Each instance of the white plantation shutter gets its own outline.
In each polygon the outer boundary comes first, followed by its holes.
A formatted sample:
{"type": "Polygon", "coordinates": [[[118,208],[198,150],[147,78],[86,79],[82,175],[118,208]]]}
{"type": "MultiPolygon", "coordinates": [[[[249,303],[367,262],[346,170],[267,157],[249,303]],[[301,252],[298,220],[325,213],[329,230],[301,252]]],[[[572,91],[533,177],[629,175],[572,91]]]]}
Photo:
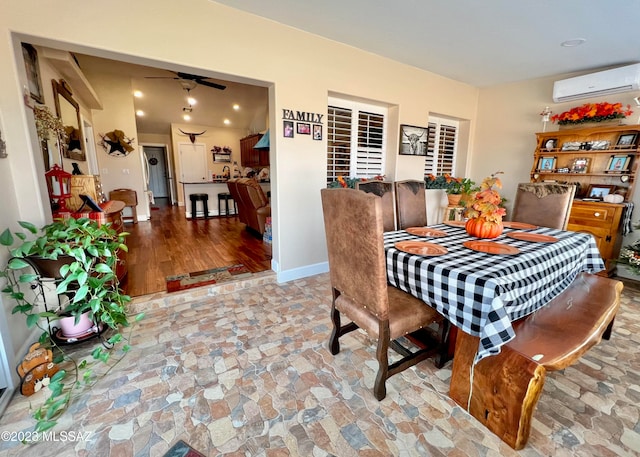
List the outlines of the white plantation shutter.
{"type": "Polygon", "coordinates": [[[330,99],[328,108],[327,133],[328,148],[327,155],[327,183],[334,181],[340,176],[370,178],[383,174],[386,149],[386,127],[385,122],[387,110],[380,107],[336,99],[330,99]]]}
{"type": "Polygon", "coordinates": [[[453,175],[455,168],[455,163],[458,141],[458,134],[459,126],[458,122],[439,118],[430,118],[429,125],[429,132],[427,156],[425,162],[425,174],[441,175],[447,173],[453,175]]]}
{"type": "Polygon", "coordinates": [[[358,126],[355,176],[360,177],[374,177],[382,174],[383,166],[384,140],[384,116],[376,113],[364,112],[358,112],[358,126]]]}
{"type": "Polygon", "coordinates": [[[328,146],[327,157],[327,183],[334,181],[339,176],[349,176],[351,164],[351,124],[352,110],[329,106],[328,108],[327,135],[327,142],[328,146]]]}

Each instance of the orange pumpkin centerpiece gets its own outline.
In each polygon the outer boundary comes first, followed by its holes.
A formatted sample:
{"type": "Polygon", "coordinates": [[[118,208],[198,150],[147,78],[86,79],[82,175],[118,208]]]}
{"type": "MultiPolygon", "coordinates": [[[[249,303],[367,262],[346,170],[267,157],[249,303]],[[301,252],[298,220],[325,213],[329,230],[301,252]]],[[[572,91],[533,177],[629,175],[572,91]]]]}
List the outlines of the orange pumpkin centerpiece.
{"type": "Polygon", "coordinates": [[[501,181],[495,176],[503,172],[497,172],[484,179],[480,187],[480,191],[476,192],[471,199],[467,201],[467,217],[469,218],[465,225],[466,232],[470,235],[479,238],[496,238],[503,232],[502,217],[507,214],[505,208],[500,207],[501,201],[501,196],[494,188],[502,188],[501,181]]]}

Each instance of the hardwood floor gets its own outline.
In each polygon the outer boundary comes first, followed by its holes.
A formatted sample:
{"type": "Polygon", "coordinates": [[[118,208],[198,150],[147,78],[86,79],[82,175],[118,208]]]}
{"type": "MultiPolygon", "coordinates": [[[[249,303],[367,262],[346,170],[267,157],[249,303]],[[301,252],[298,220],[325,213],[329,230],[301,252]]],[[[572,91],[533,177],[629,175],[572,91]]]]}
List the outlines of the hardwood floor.
{"type": "Polygon", "coordinates": [[[170,206],[165,199],[157,199],[149,222],[125,223],[125,230],[131,234],[126,238],[129,249],[127,261],[128,273],[121,285],[130,296],[139,296],[166,290],[165,280],[166,276],[192,272],[235,264],[244,264],[252,273],[271,269],[271,245],[263,243],[261,238],[245,229],[245,224],[240,223],[237,216],[190,220],[186,219],[184,207],[170,206]]]}

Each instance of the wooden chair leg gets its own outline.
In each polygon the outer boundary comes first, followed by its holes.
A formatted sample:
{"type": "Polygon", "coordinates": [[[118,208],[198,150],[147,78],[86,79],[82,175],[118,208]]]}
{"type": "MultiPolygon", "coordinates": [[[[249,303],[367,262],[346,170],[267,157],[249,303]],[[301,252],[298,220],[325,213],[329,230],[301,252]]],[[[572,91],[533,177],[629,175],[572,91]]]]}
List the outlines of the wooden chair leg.
{"type": "Polygon", "coordinates": [[[329,343],[329,347],[330,351],[334,356],[340,352],[339,335],[340,337],[340,313],[335,307],[335,305],[332,305],[331,315],[331,319],[333,324],[333,329],[330,338],[329,343]]]}
{"type": "Polygon", "coordinates": [[[380,401],[386,397],[386,381],[389,376],[388,351],[390,343],[390,333],[389,326],[381,323],[378,340],[376,355],[379,365],[378,371],[374,385],[374,395],[376,399],[380,401]]]}
{"type": "Polygon", "coordinates": [[[437,368],[442,368],[451,358],[449,355],[449,340],[451,333],[451,325],[449,321],[445,319],[440,325],[438,333],[439,345],[438,353],[434,359],[434,363],[437,368]]]}

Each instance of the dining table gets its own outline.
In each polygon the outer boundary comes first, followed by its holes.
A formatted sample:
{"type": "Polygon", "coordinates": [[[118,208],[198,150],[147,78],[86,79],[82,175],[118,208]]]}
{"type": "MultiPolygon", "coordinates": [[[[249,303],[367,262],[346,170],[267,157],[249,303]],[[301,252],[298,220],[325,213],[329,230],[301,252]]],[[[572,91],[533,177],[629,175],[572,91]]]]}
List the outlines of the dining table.
{"type": "Polygon", "coordinates": [[[420,299],[434,308],[460,330],[480,338],[474,364],[486,357],[499,353],[501,346],[516,337],[511,323],[543,307],[568,287],[580,272],[598,273],[606,268],[592,234],[547,228],[518,222],[505,221],[503,233],[494,239],[480,239],[467,234],[463,221],[449,221],[442,224],[385,232],[384,237],[388,283],[420,299]]]}

